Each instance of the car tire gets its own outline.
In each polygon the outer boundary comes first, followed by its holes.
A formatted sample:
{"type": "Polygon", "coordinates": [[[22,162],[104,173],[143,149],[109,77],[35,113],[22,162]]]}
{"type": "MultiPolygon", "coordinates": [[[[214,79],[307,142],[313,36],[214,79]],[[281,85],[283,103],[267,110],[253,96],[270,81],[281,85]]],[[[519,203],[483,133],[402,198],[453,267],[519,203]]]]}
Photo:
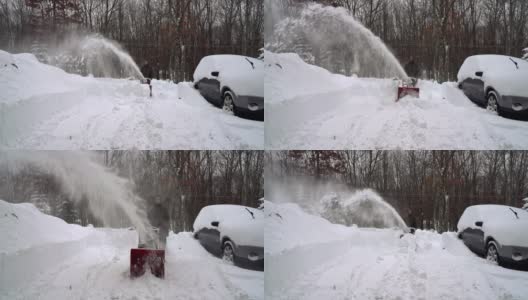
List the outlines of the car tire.
{"type": "Polygon", "coordinates": [[[223,93],[222,102],[222,110],[226,111],[228,113],[235,115],[237,115],[237,112],[234,100],[234,96],[232,92],[228,90],[223,93]]]}
{"type": "Polygon", "coordinates": [[[497,244],[493,241],[489,241],[487,244],[486,251],[486,260],[496,265],[500,265],[500,261],[499,256],[497,244]]]}
{"type": "Polygon", "coordinates": [[[235,258],[234,247],[231,241],[227,240],[225,241],[224,241],[222,249],[222,260],[230,264],[234,264],[235,258]]]}
{"type": "Polygon", "coordinates": [[[499,105],[498,98],[498,94],[494,91],[492,90],[488,92],[486,98],[486,110],[487,110],[497,115],[501,115],[501,109],[499,105]]]}

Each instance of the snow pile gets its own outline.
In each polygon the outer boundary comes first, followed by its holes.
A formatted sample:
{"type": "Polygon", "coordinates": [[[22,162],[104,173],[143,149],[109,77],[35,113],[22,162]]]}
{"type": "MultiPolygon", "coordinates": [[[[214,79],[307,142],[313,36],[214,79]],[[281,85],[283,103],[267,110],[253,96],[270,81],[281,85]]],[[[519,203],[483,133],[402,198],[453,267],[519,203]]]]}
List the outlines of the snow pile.
{"type": "Polygon", "coordinates": [[[2,239],[0,246],[0,254],[4,254],[11,255],[17,252],[51,243],[60,243],[69,241],[82,239],[92,233],[93,229],[67,223],[61,219],[51,216],[43,214],[33,205],[29,203],[13,204],[0,200],[0,235],[2,239]]]}
{"type": "Polygon", "coordinates": [[[277,54],[267,53],[266,90],[266,129],[265,136],[268,149],[432,149],[526,149],[528,145],[528,123],[496,116],[472,103],[454,83],[439,84],[431,81],[419,81],[420,95],[418,99],[408,96],[396,102],[398,82],[390,79],[358,78],[333,75],[326,70],[306,64],[294,54],[277,54]],[[290,66],[281,68],[273,64],[278,61],[280,65],[290,66]]]}
{"type": "Polygon", "coordinates": [[[238,245],[246,245],[264,247],[264,219],[262,211],[254,208],[238,205],[213,205],[202,208],[195,220],[193,227],[194,233],[203,228],[217,229],[220,233],[221,241],[224,237],[228,237],[238,245]],[[220,224],[216,227],[212,226],[211,222],[217,222],[220,224]]]}
{"type": "Polygon", "coordinates": [[[149,87],[136,80],[84,77],[66,73],[60,69],[40,63],[30,54],[10,54],[0,50],[0,91],[0,144],[3,148],[68,150],[77,149],[224,149],[262,149],[264,142],[264,123],[234,117],[211,105],[193,88],[191,83],[175,83],[153,80],[153,97],[149,98],[149,87]],[[9,63],[14,62],[17,68],[9,63]]]}
{"type": "Polygon", "coordinates": [[[20,288],[37,277],[40,273],[48,270],[75,256],[87,247],[104,247],[110,239],[115,247],[126,249],[137,246],[138,236],[135,231],[124,229],[120,230],[114,229],[96,229],[92,227],[82,227],[78,225],[68,224],[60,219],[40,213],[36,207],[29,203],[13,204],[0,200],[0,234],[2,241],[0,249],[0,291],[8,292],[20,287],[20,288]]]}
{"type": "Polygon", "coordinates": [[[217,79],[220,83],[220,90],[224,87],[228,87],[240,96],[251,96],[264,97],[264,89],[263,85],[264,71],[263,61],[249,57],[236,55],[213,55],[202,58],[195,71],[193,77],[195,83],[204,78],[213,79],[217,79]],[[218,78],[211,75],[211,72],[219,72],[218,78]]]}
{"type": "Polygon", "coordinates": [[[514,57],[499,55],[477,55],[466,58],[466,59],[461,67],[457,76],[459,83],[468,78],[475,79],[479,79],[483,80],[485,88],[492,86],[500,95],[507,96],[528,96],[528,86],[525,79],[528,78],[528,62],[519,59],[514,57]],[[481,77],[476,76],[476,72],[484,72],[481,77]]]}
{"type": "Polygon", "coordinates": [[[69,74],[56,67],[40,63],[34,55],[26,53],[13,55],[0,49],[0,85],[2,92],[0,95],[0,105],[14,103],[21,100],[44,94],[72,91],[80,87],[83,83],[92,81],[92,79],[77,75],[69,74]]]}
{"type": "Polygon", "coordinates": [[[485,239],[491,236],[501,245],[508,245],[524,247],[528,247],[528,212],[518,208],[502,205],[495,205],[490,204],[486,205],[478,205],[467,207],[460,218],[457,227],[459,233],[467,228],[480,229],[484,231],[485,239]],[[481,228],[474,224],[479,221],[484,223],[481,228]]]}
{"type": "Polygon", "coordinates": [[[471,299],[524,299],[528,289],[527,285],[528,273],[494,266],[471,252],[453,232],[439,234],[432,231],[417,230],[415,235],[403,234],[401,230],[385,229],[365,229],[332,224],[321,218],[304,213],[297,205],[266,202],[266,257],[265,292],[266,298],[275,299],[471,299]]]}

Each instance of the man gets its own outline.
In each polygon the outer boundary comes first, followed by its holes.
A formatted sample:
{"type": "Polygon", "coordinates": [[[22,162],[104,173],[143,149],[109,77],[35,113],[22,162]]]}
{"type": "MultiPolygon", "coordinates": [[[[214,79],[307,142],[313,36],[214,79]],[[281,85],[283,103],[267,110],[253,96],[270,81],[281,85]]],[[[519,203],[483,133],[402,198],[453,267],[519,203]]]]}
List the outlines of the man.
{"type": "Polygon", "coordinates": [[[413,78],[417,78],[419,75],[419,68],[415,61],[413,56],[411,56],[410,60],[405,66],[405,71],[409,77],[413,78]]]}
{"type": "Polygon", "coordinates": [[[150,85],[149,86],[150,93],[150,97],[152,97],[152,90],[151,79],[153,78],[153,74],[154,74],[152,66],[150,65],[148,61],[145,61],[144,65],[141,68],[141,72],[146,80],[146,84],[150,85]]]}
{"type": "MultiPolygon", "coordinates": [[[[153,226],[159,228],[159,237],[158,248],[164,248],[166,240],[168,234],[169,224],[170,220],[167,208],[163,205],[161,199],[157,199],[155,204],[151,209],[149,214],[149,218],[153,226]]],[[[166,202],[168,204],[168,198],[166,202]]]]}

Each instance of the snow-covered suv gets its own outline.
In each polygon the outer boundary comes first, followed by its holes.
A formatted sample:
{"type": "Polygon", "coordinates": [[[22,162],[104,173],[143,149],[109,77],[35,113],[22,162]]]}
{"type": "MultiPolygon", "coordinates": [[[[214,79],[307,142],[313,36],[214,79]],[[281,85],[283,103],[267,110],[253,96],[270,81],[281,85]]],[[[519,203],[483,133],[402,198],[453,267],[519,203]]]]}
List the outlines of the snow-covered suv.
{"type": "Polygon", "coordinates": [[[222,107],[225,111],[239,115],[251,115],[263,120],[264,116],[264,66],[263,61],[250,57],[235,55],[210,55],[202,58],[195,70],[193,77],[194,81],[194,87],[199,90],[203,97],[216,106],[222,107]]]}
{"type": "Polygon", "coordinates": [[[523,268],[528,268],[528,212],[519,208],[502,205],[490,205],[478,205],[467,207],[460,218],[457,226],[458,230],[458,235],[463,241],[473,252],[486,257],[486,259],[496,264],[517,266],[523,268]]]}
{"type": "Polygon", "coordinates": [[[261,210],[249,207],[238,205],[227,205],[222,204],[203,207],[196,218],[193,225],[194,237],[199,240],[203,247],[216,256],[222,257],[225,261],[239,265],[263,270],[264,266],[264,216],[261,210]]]}
{"type": "Polygon", "coordinates": [[[528,114],[528,62],[518,58],[500,55],[477,55],[466,58],[458,73],[458,87],[463,90],[467,97],[478,104],[483,105],[489,110],[500,115],[506,112],[511,113],[521,113],[528,114]]]}

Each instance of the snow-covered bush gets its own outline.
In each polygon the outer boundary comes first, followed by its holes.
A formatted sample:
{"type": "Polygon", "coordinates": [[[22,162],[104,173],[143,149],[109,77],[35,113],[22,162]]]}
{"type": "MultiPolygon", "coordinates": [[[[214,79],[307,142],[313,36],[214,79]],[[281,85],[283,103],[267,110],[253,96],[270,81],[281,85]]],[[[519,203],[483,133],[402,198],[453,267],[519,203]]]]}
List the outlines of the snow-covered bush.
{"type": "Polygon", "coordinates": [[[528,60],[528,47],[522,50],[523,52],[522,60],[523,59],[528,60]]]}

